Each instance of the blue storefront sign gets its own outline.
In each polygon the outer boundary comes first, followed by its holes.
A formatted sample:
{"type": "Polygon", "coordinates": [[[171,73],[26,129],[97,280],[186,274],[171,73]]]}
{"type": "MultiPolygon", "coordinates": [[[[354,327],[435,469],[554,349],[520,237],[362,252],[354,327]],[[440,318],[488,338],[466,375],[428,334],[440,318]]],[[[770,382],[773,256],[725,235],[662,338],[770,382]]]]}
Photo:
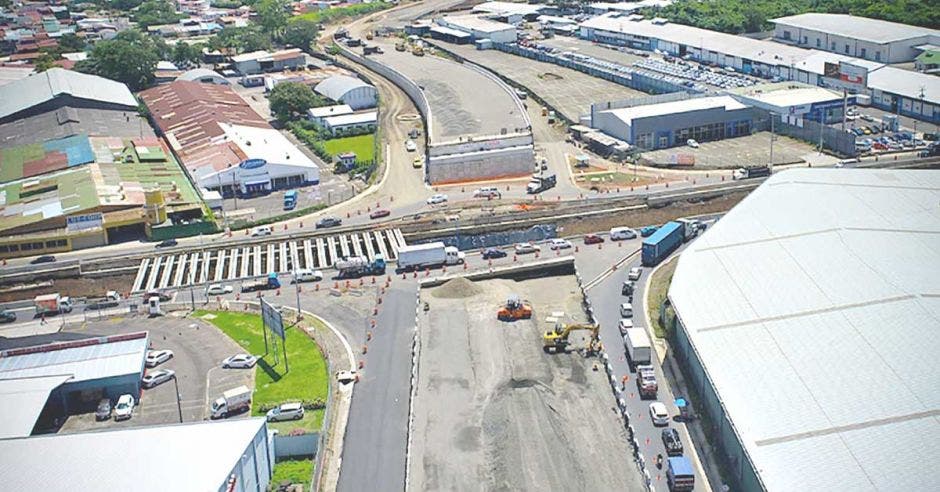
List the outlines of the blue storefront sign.
{"type": "Polygon", "coordinates": [[[265,166],[267,164],[266,160],[262,159],[248,159],[239,163],[239,167],[246,170],[255,169],[265,166]]]}

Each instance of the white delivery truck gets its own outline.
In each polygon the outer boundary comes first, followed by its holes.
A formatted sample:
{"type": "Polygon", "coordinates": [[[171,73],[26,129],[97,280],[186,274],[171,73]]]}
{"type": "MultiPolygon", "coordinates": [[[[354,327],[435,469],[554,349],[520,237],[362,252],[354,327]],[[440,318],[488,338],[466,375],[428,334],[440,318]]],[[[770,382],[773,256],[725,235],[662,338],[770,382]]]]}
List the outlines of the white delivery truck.
{"type": "Polygon", "coordinates": [[[211,405],[211,419],[222,418],[246,410],[250,407],[252,392],[248,387],[243,385],[224,392],[222,397],[215,400],[211,405]]]}
{"type": "Polygon", "coordinates": [[[52,294],[40,295],[35,297],[34,302],[37,317],[40,316],[55,314],[68,313],[72,311],[72,305],[70,297],[66,296],[62,296],[57,292],[52,294]]]}
{"type": "Polygon", "coordinates": [[[398,249],[398,258],[397,262],[399,270],[410,270],[424,268],[435,267],[443,265],[451,265],[460,264],[464,262],[465,255],[455,247],[451,246],[445,246],[443,242],[432,242],[434,243],[421,244],[410,246],[404,246],[398,249]]]}
{"type": "Polygon", "coordinates": [[[651,360],[651,353],[652,351],[651,342],[644,328],[637,327],[626,329],[623,341],[630,364],[634,367],[638,365],[649,364],[651,360]]]}

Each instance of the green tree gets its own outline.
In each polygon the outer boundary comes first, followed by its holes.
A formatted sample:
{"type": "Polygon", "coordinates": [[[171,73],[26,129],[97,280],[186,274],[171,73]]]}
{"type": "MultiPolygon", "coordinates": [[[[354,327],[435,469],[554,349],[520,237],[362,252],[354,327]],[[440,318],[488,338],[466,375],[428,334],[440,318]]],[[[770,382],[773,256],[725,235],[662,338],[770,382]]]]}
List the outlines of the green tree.
{"type": "Polygon", "coordinates": [[[111,0],[103,3],[114,9],[125,11],[129,11],[137,7],[141,4],[143,0],[111,0]]]}
{"type": "Polygon", "coordinates": [[[287,10],[289,4],[289,0],[262,0],[256,5],[255,10],[257,11],[260,23],[265,32],[269,33],[273,37],[278,37],[287,25],[289,16],[287,10]]]}
{"type": "Polygon", "coordinates": [[[178,67],[189,67],[198,64],[202,57],[202,44],[197,44],[191,45],[181,41],[176,43],[176,44],[172,50],[171,59],[178,67]]]}
{"type": "Polygon", "coordinates": [[[311,45],[316,39],[318,32],[318,24],[310,20],[299,18],[295,18],[289,22],[282,36],[283,42],[306,51],[310,49],[311,45]]]}
{"type": "Polygon", "coordinates": [[[310,87],[304,84],[292,82],[286,82],[276,85],[269,95],[270,109],[280,121],[286,122],[305,115],[308,109],[322,105],[322,99],[314,93],[310,87]]]}
{"type": "Polygon", "coordinates": [[[152,42],[145,41],[146,37],[136,41],[130,41],[126,38],[135,36],[126,36],[122,38],[119,34],[115,39],[96,43],[88,58],[76,64],[75,69],[78,71],[97,75],[124,83],[135,91],[148,87],[153,83],[156,66],[160,58],[157,53],[152,42]]]}
{"type": "Polygon", "coordinates": [[[169,1],[165,0],[148,0],[140,4],[133,15],[134,19],[143,29],[153,25],[169,24],[174,23],[183,18],[183,16],[176,13],[175,9],[169,1]]]}
{"type": "Polygon", "coordinates": [[[58,41],[58,46],[61,52],[66,53],[84,51],[86,44],[83,39],[72,33],[67,33],[60,37],[58,41]]]}
{"type": "Polygon", "coordinates": [[[57,57],[54,56],[48,52],[43,51],[35,61],[34,64],[34,70],[38,73],[46,71],[56,66],[56,61],[57,57]]]}
{"type": "Polygon", "coordinates": [[[211,50],[218,50],[229,49],[239,53],[270,49],[272,45],[271,37],[254,26],[249,26],[245,27],[235,27],[225,28],[217,34],[209,39],[208,46],[211,50]]]}

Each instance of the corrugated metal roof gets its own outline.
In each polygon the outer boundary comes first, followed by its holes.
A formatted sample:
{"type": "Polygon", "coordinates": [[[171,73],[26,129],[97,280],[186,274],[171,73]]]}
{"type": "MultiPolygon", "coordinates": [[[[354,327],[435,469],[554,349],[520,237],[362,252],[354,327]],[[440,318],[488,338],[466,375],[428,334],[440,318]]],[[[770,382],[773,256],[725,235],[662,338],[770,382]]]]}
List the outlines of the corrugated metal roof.
{"type": "Polygon", "coordinates": [[[338,101],[349,92],[355,89],[363,87],[373,87],[357,78],[341,75],[334,75],[317,84],[315,88],[316,92],[334,101],[338,101]]]}
{"type": "Polygon", "coordinates": [[[70,95],[76,98],[94,100],[136,108],[137,103],[127,86],[121,83],[101,77],[55,68],[44,72],[0,86],[0,118],[4,118],[64,94],[70,95]]]}
{"type": "Polygon", "coordinates": [[[35,423],[47,401],[50,393],[56,388],[71,378],[71,375],[55,375],[33,378],[9,379],[0,379],[0,407],[4,408],[3,417],[0,421],[0,439],[29,436],[32,432],[35,423]]]}
{"type": "MultiPolygon", "coordinates": [[[[111,490],[200,492],[221,490],[255,437],[265,426],[265,418],[247,418],[223,421],[153,426],[98,432],[41,436],[0,441],[0,472],[6,490],[111,490]]],[[[260,460],[266,460],[266,456],[256,456],[260,460]]]]}
{"type": "Polygon", "coordinates": [[[749,107],[729,96],[714,96],[710,97],[703,97],[684,100],[630,107],[603,111],[612,114],[627,124],[632,124],[632,120],[642,118],[694,111],[722,108],[726,111],[744,109],[749,107]]]}
{"type": "Polygon", "coordinates": [[[908,456],[925,463],[939,463],[940,416],[940,337],[936,329],[940,322],[940,174],[933,171],[804,169],[779,172],[753,192],[682,254],[668,294],[736,430],[768,490],[939,490],[940,473],[911,473],[908,456]]]}
{"type": "Polygon", "coordinates": [[[886,21],[884,20],[841,14],[815,13],[805,13],[796,15],[772,19],[772,23],[804,29],[822,32],[828,34],[877,43],[886,43],[931,35],[940,37],[940,31],[927,28],[886,21]]]}
{"type": "Polygon", "coordinates": [[[134,339],[99,343],[67,348],[54,348],[56,344],[49,344],[50,349],[15,356],[15,351],[25,350],[4,351],[0,357],[0,379],[22,378],[55,375],[72,375],[72,382],[76,382],[139,373],[142,369],[149,337],[146,336],[134,339]]]}

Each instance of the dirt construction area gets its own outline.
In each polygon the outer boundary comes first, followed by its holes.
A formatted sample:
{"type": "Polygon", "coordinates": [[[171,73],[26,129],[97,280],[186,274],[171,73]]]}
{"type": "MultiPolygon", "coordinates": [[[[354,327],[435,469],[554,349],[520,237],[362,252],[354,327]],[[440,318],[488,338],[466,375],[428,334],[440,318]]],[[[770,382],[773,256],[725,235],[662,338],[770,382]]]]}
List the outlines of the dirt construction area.
{"type": "Polygon", "coordinates": [[[585,322],[580,294],[573,274],[517,281],[501,279],[472,282],[461,278],[421,292],[421,301],[429,303],[429,312],[421,315],[419,325],[421,345],[410,472],[410,490],[642,490],[642,478],[629,463],[632,457],[603,369],[594,370],[597,358],[587,358],[576,349],[585,346],[585,336],[572,336],[571,352],[551,355],[543,351],[541,333],[549,327],[544,318],[563,310],[565,322],[585,322]],[[505,322],[496,320],[496,311],[514,294],[532,303],[533,319],[505,322]]]}

